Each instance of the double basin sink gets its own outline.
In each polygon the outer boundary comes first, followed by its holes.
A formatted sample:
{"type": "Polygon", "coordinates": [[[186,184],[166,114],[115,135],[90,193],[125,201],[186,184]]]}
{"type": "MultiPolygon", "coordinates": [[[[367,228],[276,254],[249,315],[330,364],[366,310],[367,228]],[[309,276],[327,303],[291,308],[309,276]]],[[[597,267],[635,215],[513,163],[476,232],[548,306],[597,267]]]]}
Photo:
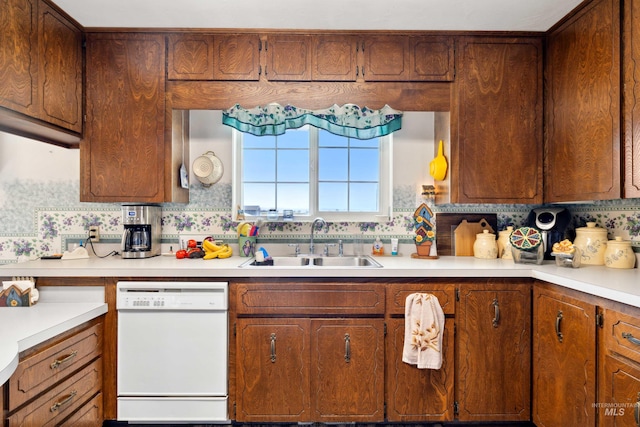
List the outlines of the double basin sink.
{"type": "Polygon", "coordinates": [[[277,256],[263,262],[258,262],[253,258],[241,264],[240,267],[245,268],[285,267],[305,267],[309,268],[320,267],[337,267],[360,268],[381,268],[382,265],[369,256],[364,255],[358,256],[331,256],[331,257],[312,255],[301,255],[297,256],[277,256]]]}

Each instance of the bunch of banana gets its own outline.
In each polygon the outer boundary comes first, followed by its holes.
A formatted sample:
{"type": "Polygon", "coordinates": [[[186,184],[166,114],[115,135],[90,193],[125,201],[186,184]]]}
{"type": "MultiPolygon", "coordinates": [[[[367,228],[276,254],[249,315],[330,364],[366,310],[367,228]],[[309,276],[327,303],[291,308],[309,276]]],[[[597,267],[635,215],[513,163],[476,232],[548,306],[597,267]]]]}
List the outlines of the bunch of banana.
{"type": "Polygon", "coordinates": [[[208,240],[205,240],[202,242],[202,246],[205,252],[204,260],[218,258],[222,259],[230,257],[233,253],[231,247],[227,244],[218,245],[208,240]]]}

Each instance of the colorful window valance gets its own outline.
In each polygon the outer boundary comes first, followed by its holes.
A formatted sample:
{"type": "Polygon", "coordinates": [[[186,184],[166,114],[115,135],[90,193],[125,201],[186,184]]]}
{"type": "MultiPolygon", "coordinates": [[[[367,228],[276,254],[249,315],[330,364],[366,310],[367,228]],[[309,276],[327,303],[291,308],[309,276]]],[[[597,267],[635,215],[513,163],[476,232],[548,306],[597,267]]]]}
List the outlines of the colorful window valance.
{"type": "Polygon", "coordinates": [[[222,112],[222,123],[243,132],[250,133],[257,136],[274,135],[280,135],[285,133],[287,129],[294,129],[309,125],[326,130],[337,135],[360,139],[369,139],[386,135],[401,129],[402,112],[393,109],[386,104],[381,110],[372,110],[366,107],[360,107],[353,104],[337,105],[321,110],[308,110],[289,105],[285,106],[274,103],[264,106],[260,106],[250,109],[246,109],[237,104],[233,107],[222,112]]]}

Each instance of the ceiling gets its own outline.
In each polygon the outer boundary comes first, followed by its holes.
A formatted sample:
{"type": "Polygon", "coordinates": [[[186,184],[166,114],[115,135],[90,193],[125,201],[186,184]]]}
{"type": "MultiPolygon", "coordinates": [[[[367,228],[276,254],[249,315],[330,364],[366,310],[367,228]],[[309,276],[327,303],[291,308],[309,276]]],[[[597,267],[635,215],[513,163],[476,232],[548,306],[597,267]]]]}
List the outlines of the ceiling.
{"type": "Polygon", "coordinates": [[[344,0],[183,0],[52,0],[85,28],[113,27],[120,28],[215,28],[359,30],[486,31],[546,31],[584,0],[371,0],[364,2],[344,0]]]}

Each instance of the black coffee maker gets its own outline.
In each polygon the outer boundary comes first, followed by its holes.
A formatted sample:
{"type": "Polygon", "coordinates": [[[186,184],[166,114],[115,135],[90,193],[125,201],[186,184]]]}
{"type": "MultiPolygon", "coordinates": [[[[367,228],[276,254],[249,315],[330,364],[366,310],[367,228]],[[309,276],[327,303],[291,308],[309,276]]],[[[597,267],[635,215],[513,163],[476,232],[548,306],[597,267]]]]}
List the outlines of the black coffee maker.
{"type": "Polygon", "coordinates": [[[554,259],[551,255],[553,245],[565,239],[569,238],[569,229],[571,222],[571,214],[566,208],[556,207],[544,207],[533,209],[529,214],[526,222],[526,226],[535,228],[541,232],[545,259],[554,259]]]}

